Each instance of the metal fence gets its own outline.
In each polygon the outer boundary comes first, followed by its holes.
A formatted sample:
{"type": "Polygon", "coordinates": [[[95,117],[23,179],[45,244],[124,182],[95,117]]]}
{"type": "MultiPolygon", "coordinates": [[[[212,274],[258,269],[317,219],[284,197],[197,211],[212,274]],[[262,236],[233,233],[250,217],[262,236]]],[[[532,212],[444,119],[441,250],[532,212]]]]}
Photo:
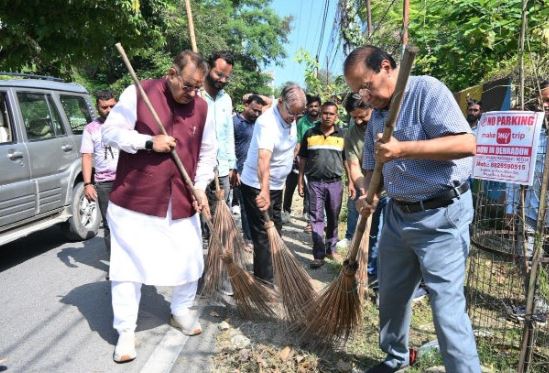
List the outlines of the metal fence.
{"type": "Polygon", "coordinates": [[[479,180],[472,180],[476,215],[471,230],[473,243],[469,265],[467,285],[468,311],[475,330],[481,362],[492,365],[497,372],[549,372],[549,216],[545,215],[546,201],[540,201],[540,195],[547,196],[544,180],[545,151],[546,143],[541,141],[537,157],[534,185],[530,187],[479,180]]]}

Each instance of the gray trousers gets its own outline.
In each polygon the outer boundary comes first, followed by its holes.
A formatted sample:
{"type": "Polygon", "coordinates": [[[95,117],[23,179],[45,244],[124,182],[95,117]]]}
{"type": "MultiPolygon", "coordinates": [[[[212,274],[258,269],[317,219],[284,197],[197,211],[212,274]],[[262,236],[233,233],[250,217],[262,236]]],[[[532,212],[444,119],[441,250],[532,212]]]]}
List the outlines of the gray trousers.
{"type": "Polygon", "coordinates": [[[412,296],[422,277],[428,290],[436,332],[446,371],[454,373],[477,373],[481,371],[471,324],[467,314],[464,292],[464,279],[469,246],[469,227],[473,214],[471,192],[469,191],[454,199],[450,206],[413,213],[404,213],[391,199],[386,208],[386,215],[379,243],[379,262],[378,266],[380,313],[380,347],[387,355],[385,363],[393,367],[407,365],[409,359],[408,344],[412,296]]]}
{"type": "Polygon", "coordinates": [[[102,218],[103,223],[104,237],[104,241],[109,261],[110,259],[111,248],[110,239],[110,230],[108,224],[107,218],[106,216],[110,193],[112,189],[113,184],[112,180],[107,182],[98,182],[95,186],[98,197],[98,203],[102,218]]]}

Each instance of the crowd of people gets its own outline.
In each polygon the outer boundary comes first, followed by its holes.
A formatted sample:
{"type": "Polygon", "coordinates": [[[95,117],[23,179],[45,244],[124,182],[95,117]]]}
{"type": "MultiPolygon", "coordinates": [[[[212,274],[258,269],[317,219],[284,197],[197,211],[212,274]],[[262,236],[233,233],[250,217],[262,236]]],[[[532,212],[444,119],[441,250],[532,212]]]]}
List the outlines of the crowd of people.
{"type": "MultiPolygon", "coordinates": [[[[243,111],[235,112],[232,99],[225,89],[233,73],[234,57],[227,51],[214,52],[208,59],[187,50],[178,54],[164,77],[141,82],[168,133],[161,135],[142,95],[133,84],[124,90],[117,101],[110,91],[97,94],[98,119],[86,126],[81,149],[86,198],[98,201],[104,223],[105,242],[110,260],[109,276],[112,290],[113,326],[119,334],[113,357],[119,363],[136,359],[135,334],[142,284],[173,287],[170,324],[188,335],[201,334],[200,322],[192,306],[204,268],[202,247],[209,234],[198,213],[213,214],[216,176],[228,203],[241,217],[242,234],[253,257],[253,275],[270,283],[274,278],[268,239],[264,226],[268,214],[279,232],[290,220],[296,187],[303,200],[302,215],[311,238],[311,269],[321,268],[327,259],[340,261],[339,254],[351,243],[359,215],[373,214],[368,269],[369,281],[378,285],[380,318],[380,346],[388,356],[368,372],[394,372],[410,364],[408,346],[411,306],[421,284],[429,294],[440,350],[448,372],[481,372],[474,336],[466,311],[463,286],[473,210],[469,179],[475,147],[475,130],[482,111],[481,102],[471,101],[465,118],[448,87],[433,77],[410,76],[393,137],[384,143],[380,136],[396,86],[398,67],[391,54],[371,45],[355,49],[344,62],[344,76],[351,92],[344,101],[324,100],[294,83],[286,83],[277,99],[251,93],[242,98],[243,111]],[[383,162],[383,189],[370,205],[366,201],[368,186],[376,162],[383,162]],[[169,153],[175,149],[194,183],[194,192],[185,185],[169,153]],[[348,195],[346,231],[339,241],[338,228],[344,193],[348,195]]],[[[543,83],[544,110],[549,114],[549,87],[543,83]]]]}

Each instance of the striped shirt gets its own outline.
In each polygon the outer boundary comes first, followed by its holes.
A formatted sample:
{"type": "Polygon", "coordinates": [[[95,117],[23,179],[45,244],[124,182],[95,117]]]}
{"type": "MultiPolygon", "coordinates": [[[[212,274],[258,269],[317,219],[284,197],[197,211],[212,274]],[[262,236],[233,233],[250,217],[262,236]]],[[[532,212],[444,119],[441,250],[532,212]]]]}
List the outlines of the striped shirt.
{"type": "MultiPolygon", "coordinates": [[[[393,136],[400,141],[416,141],[427,140],[454,134],[471,133],[471,130],[452,94],[446,86],[435,78],[427,76],[411,76],[408,82],[393,136]]],[[[400,159],[390,161],[383,165],[384,186],[389,196],[398,200],[415,202],[430,198],[443,191],[466,182],[472,172],[472,156],[460,159],[443,161],[437,160],[422,160],[400,159]]],[[[374,141],[378,133],[382,133],[385,122],[388,116],[388,110],[374,110],[366,131],[363,164],[363,170],[373,170],[375,165],[374,150],[374,141]]]]}
{"type": "Polygon", "coordinates": [[[344,157],[344,140],[345,134],[343,130],[337,126],[334,127],[334,131],[329,135],[325,136],[321,129],[321,125],[317,124],[305,133],[301,142],[299,156],[306,159],[305,172],[309,179],[313,180],[328,179],[333,179],[341,177],[344,172],[344,167],[343,163],[344,157]]]}

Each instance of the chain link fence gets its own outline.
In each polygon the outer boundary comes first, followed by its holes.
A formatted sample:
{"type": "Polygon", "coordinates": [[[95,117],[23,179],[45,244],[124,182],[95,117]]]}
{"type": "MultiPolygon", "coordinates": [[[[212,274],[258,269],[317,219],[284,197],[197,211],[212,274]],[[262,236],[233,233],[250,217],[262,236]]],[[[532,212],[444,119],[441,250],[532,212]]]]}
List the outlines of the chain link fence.
{"type": "Polygon", "coordinates": [[[468,311],[476,333],[479,352],[483,364],[490,364],[497,372],[549,372],[549,217],[543,204],[541,214],[539,210],[545,162],[546,135],[542,134],[537,156],[534,184],[530,187],[480,180],[472,180],[475,206],[475,216],[472,227],[472,250],[469,265],[467,285],[468,311]]]}

